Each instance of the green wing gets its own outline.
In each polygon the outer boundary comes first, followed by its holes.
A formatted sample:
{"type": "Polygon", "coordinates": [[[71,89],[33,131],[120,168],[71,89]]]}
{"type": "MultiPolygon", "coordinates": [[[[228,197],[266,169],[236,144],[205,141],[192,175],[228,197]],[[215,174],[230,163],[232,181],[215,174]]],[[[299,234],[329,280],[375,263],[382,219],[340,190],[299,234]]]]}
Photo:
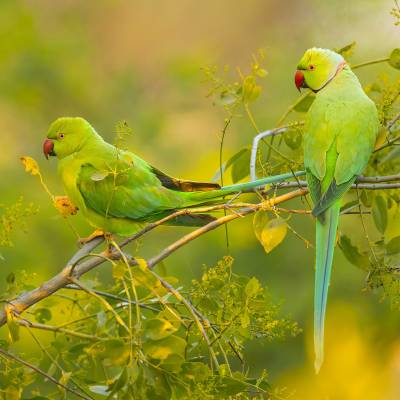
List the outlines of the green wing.
{"type": "Polygon", "coordinates": [[[314,203],[313,215],[319,216],[344,195],[356,178],[363,170],[368,161],[374,146],[378,127],[378,121],[376,109],[373,103],[367,97],[362,97],[358,100],[352,99],[351,105],[347,101],[327,103],[323,102],[314,102],[306,127],[305,144],[305,156],[304,160],[311,196],[314,203]]]}
{"type": "Polygon", "coordinates": [[[107,164],[107,170],[99,170],[90,163],[84,164],[81,168],[77,185],[87,207],[106,217],[129,218],[135,220],[147,219],[154,214],[159,214],[164,211],[177,209],[190,206],[202,201],[203,197],[215,197],[214,193],[220,188],[218,184],[187,181],[172,178],[151,166],[131,153],[125,152],[124,156],[107,164]]]}

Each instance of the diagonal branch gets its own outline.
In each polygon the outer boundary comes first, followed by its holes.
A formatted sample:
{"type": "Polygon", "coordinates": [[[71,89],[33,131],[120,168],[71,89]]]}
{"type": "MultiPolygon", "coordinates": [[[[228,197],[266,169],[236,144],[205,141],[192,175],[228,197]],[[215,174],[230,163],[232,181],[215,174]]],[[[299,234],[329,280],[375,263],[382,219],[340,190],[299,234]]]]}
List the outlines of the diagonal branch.
{"type": "MultiPolygon", "coordinates": [[[[102,264],[108,259],[120,259],[120,254],[114,250],[111,254],[106,250],[98,254],[91,255],[89,259],[84,259],[104,240],[101,238],[97,238],[88,243],[74,255],[61,272],[37,288],[29,292],[24,293],[8,303],[0,313],[0,327],[4,325],[7,321],[7,311],[19,315],[35,304],[70,284],[71,278],[75,281],[83,275],[102,264]]],[[[217,219],[202,227],[197,229],[178,240],[163,250],[157,255],[149,259],[147,263],[149,268],[153,268],[160,262],[185,245],[197,238],[217,228],[238,218],[255,212],[260,209],[270,209],[276,205],[297,197],[307,194],[308,189],[299,189],[263,202],[238,209],[238,212],[217,219]]],[[[232,206],[221,205],[213,206],[198,208],[194,210],[181,210],[171,216],[171,218],[182,213],[201,212],[212,211],[216,209],[230,208],[232,206]]],[[[131,241],[127,239],[119,247],[124,247],[131,241]]],[[[133,265],[137,263],[134,259],[129,263],[133,265]]],[[[148,233],[148,228],[144,230],[148,233]]]]}
{"type": "Polygon", "coordinates": [[[10,359],[21,364],[30,369],[41,375],[56,385],[69,392],[82,399],[86,400],[90,400],[92,399],[63,384],[53,377],[34,365],[11,353],[1,348],[0,349],[0,355],[5,358],[10,359]]]}

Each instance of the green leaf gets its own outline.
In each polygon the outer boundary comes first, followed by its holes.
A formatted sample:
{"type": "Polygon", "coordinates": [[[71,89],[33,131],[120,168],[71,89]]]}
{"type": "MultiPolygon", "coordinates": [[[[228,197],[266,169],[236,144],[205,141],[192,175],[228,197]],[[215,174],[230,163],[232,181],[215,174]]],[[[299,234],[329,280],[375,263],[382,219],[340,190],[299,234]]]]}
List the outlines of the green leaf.
{"type": "Polygon", "coordinates": [[[352,264],[364,270],[368,270],[370,263],[368,257],[360,252],[358,248],[352,244],[350,239],[345,235],[341,235],[338,243],[340,248],[348,261],[352,264]]]}
{"type": "Polygon", "coordinates": [[[68,352],[74,354],[74,355],[78,355],[84,352],[84,351],[87,347],[87,343],[79,343],[73,346],[68,349],[68,352]]]}
{"type": "Polygon", "coordinates": [[[388,220],[387,213],[387,208],[386,201],[384,197],[380,195],[379,195],[375,197],[374,203],[372,209],[372,213],[375,225],[381,234],[385,234],[384,233],[386,229],[388,220]]]}
{"type": "Polygon", "coordinates": [[[257,278],[253,277],[248,281],[248,282],[245,287],[245,293],[247,297],[253,297],[257,295],[260,288],[260,284],[257,278]]]}
{"type": "Polygon", "coordinates": [[[10,284],[13,284],[15,281],[15,274],[14,272],[10,272],[7,276],[6,278],[6,282],[10,284]]]}
{"type": "Polygon", "coordinates": [[[160,312],[157,316],[157,318],[160,318],[169,321],[173,326],[175,330],[178,330],[181,324],[181,320],[180,319],[179,314],[175,314],[171,311],[168,309],[164,309],[164,310],[160,312]]]}
{"type": "Polygon", "coordinates": [[[108,340],[104,340],[100,342],[94,344],[93,346],[86,350],[86,352],[95,357],[99,357],[100,359],[107,360],[105,364],[110,365],[124,365],[129,358],[130,352],[130,345],[122,340],[118,339],[110,339],[108,340]]]}
{"type": "Polygon", "coordinates": [[[245,153],[250,150],[246,147],[239,150],[239,151],[229,158],[225,165],[225,170],[229,168],[234,162],[245,154],[245,153]]]}
{"type": "Polygon", "coordinates": [[[336,52],[342,55],[346,60],[352,56],[354,52],[355,46],[356,48],[356,43],[354,40],[353,42],[341,48],[336,50],[336,52]]]}
{"type": "Polygon", "coordinates": [[[143,348],[146,354],[150,357],[154,359],[162,360],[166,360],[171,354],[175,354],[180,356],[184,359],[186,345],[186,341],[178,336],[172,335],[163,339],[155,341],[148,341],[143,343],[143,348]]]}
{"type": "Polygon", "coordinates": [[[224,376],[220,378],[221,390],[221,392],[226,396],[233,396],[242,392],[249,388],[245,381],[238,380],[228,376],[224,376]]]}
{"type": "Polygon", "coordinates": [[[362,203],[364,206],[369,208],[372,206],[375,195],[374,196],[374,191],[368,190],[362,190],[360,195],[360,199],[362,203]]]}
{"type": "Polygon", "coordinates": [[[182,374],[186,377],[184,378],[192,380],[196,382],[202,382],[206,380],[210,375],[210,371],[209,367],[205,364],[200,362],[187,362],[182,365],[182,374]]]}
{"type": "Polygon", "coordinates": [[[284,133],[283,136],[285,142],[287,146],[293,150],[297,149],[301,146],[303,138],[302,137],[301,131],[298,129],[290,129],[290,130],[284,133]]]}
{"type": "Polygon", "coordinates": [[[250,75],[244,79],[242,87],[242,97],[244,102],[251,102],[257,99],[261,92],[261,86],[257,85],[256,81],[254,76],[250,75]]]}
{"type": "Polygon", "coordinates": [[[170,372],[178,373],[182,370],[182,365],[185,361],[185,359],[181,356],[177,354],[170,354],[166,359],[161,362],[161,365],[163,369],[170,372]]]}
{"type": "Polygon", "coordinates": [[[396,254],[400,252],[400,236],[398,236],[389,241],[389,242],[386,246],[386,251],[388,255],[392,255],[396,254]]]}
{"type": "Polygon", "coordinates": [[[354,200],[353,200],[346,203],[340,207],[340,212],[343,212],[347,210],[352,210],[359,203],[358,199],[354,200]]]}
{"type": "Polygon", "coordinates": [[[243,179],[247,176],[249,175],[250,171],[249,167],[250,163],[251,152],[249,148],[245,148],[241,155],[234,160],[232,167],[231,174],[233,183],[235,183],[243,179]]]}
{"type": "Polygon", "coordinates": [[[299,102],[299,103],[295,105],[294,110],[298,112],[303,113],[307,112],[314,101],[315,99],[315,95],[310,94],[306,96],[299,102]]]}
{"type": "Polygon", "coordinates": [[[254,232],[258,240],[261,242],[261,235],[265,225],[267,225],[270,220],[270,219],[267,212],[263,210],[258,210],[254,215],[253,220],[253,224],[254,232]]]}
{"type": "Polygon", "coordinates": [[[115,280],[122,280],[124,277],[127,267],[124,262],[116,262],[118,263],[113,263],[112,268],[112,275],[115,280]]]}
{"type": "Polygon", "coordinates": [[[227,106],[234,104],[237,100],[238,98],[237,94],[233,93],[231,92],[233,91],[225,90],[220,93],[220,96],[218,100],[218,103],[222,105],[227,106]]]}
{"type": "Polygon", "coordinates": [[[392,67],[396,69],[400,69],[400,48],[395,48],[391,53],[389,59],[389,63],[392,67]]]}
{"type": "Polygon", "coordinates": [[[263,78],[267,75],[267,71],[265,69],[261,68],[257,68],[255,72],[257,76],[261,77],[259,78],[263,78]]]}
{"type": "Polygon", "coordinates": [[[25,397],[21,399],[23,400],[49,400],[49,398],[48,397],[38,396],[34,396],[36,397],[31,397],[27,398],[25,397]]]}
{"type": "Polygon", "coordinates": [[[118,378],[116,379],[110,384],[108,388],[109,394],[109,398],[111,399],[113,394],[117,393],[124,388],[126,384],[128,381],[128,375],[127,368],[124,368],[118,378]]]}
{"type": "Polygon", "coordinates": [[[177,331],[177,328],[169,321],[165,319],[158,318],[154,318],[147,321],[146,323],[144,336],[148,339],[154,340],[154,341],[158,340],[163,339],[171,335],[177,331]]]}
{"type": "Polygon", "coordinates": [[[250,322],[250,318],[247,310],[241,314],[240,317],[241,324],[242,328],[247,328],[249,326],[250,322]]]}
{"type": "Polygon", "coordinates": [[[16,322],[15,318],[11,312],[7,312],[7,326],[9,330],[9,334],[10,340],[13,343],[18,341],[20,337],[19,335],[20,329],[20,325],[16,322]]]}
{"type": "Polygon", "coordinates": [[[34,314],[36,320],[40,323],[45,323],[51,320],[52,316],[52,314],[50,310],[46,308],[37,308],[39,309],[35,309],[34,314]]]}

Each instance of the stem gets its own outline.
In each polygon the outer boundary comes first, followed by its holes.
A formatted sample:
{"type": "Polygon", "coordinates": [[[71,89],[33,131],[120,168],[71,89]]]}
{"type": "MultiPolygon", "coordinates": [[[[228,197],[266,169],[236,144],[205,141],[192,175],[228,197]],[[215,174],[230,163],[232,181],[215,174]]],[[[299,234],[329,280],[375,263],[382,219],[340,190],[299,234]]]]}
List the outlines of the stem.
{"type": "Polygon", "coordinates": [[[351,66],[351,69],[355,69],[360,68],[362,67],[371,65],[381,63],[390,61],[388,57],[385,58],[381,58],[373,60],[368,61],[354,65],[351,66]]]}
{"type": "Polygon", "coordinates": [[[56,385],[69,392],[82,399],[87,400],[92,400],[88,397],[83,395],[75,390],[68,387],[57,380],[39,368],[32,364],[9,352],[1,348],[0,349],[0,354],[5,358],[10,359],[19,363],[23,365],[41,375],[56,385]]]}
{"type": "Polygon", "coordinates": [[[99,341],[102,339],[96,336],[78,332],[60,327],[53,326],[39,323],[35,323],[24,319],[19,319],[21,320],[17,320],[18,324],[19,324],[28,328],[33,328],[38,329],[55,332],[56,333],[62,333],[67,335],[76,337],[87,340],[94,341],[99,341]]]}

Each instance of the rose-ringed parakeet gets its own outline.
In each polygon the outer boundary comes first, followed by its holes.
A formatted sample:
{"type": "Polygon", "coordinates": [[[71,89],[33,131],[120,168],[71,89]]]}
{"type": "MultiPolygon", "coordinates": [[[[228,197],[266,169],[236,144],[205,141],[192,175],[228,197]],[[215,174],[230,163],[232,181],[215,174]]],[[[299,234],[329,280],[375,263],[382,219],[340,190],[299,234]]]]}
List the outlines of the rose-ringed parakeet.
{"type": "MultiPolygon", "coordinates": [[[[69,199],[76,205],[91,225],[96,228],[95,234],[109,233],[124,236],[132,235],[142,228],[146,223],[158,220],[180,209],[216,202],[224,196],[237,192],[245,188],[256,187],[292,177],[291,173],[222,188],[218,184],[187,181],[173,178],[165,174],[131,152],[120,149],[106,142],[85,119],[65,117],[57,119],[51,125],[42,148],[47,158],[50,154],[59,158],[58,171],[69,199]]],[[[180,216],[168,222],[173,225],[200,226],[211,221],[212,217],[208,215],[191,214],[180,216]]]]}
{"type": "Polygon", "coordinates": [[[312,213],[316,218],[316,260],[314,306],[314,334],[315,368],[318,373],[323,361],[324,322],[334,249],[336,239],[341,199],[367,164],[374,147],[379,125],[378,114],[374,103],[364,92],[358,79],[341,55],[327,49],[311,48],[305,52],[298,65],[295,75],[295,83],[298,89],[309,88],[317,94],[307,114],[304,135],[304,162],[309,189],[314,206],[312,213]]]}

